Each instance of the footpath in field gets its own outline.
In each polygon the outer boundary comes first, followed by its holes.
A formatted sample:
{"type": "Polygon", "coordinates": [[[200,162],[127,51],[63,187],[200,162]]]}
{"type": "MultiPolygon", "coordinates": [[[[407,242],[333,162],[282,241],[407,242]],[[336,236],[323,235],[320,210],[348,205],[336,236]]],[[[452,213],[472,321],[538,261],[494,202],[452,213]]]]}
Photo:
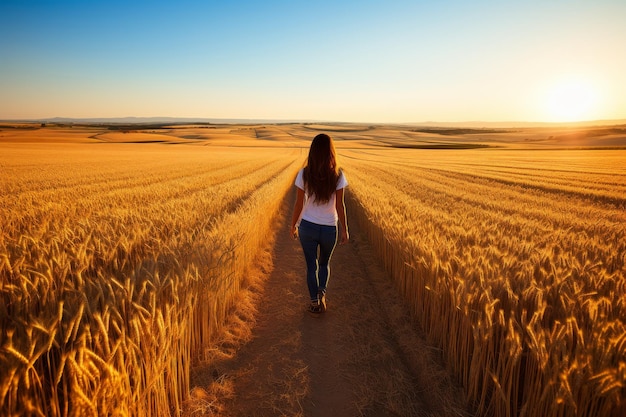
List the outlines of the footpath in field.
{"type": "Polygon", "coordinates": [[[289,237],[289,225],[294,194],[290,192],[283,205],[276,224],[276,234],[269,242],[258,262],[258,268],[251,273],[250,287],[233,317],[222,340],[211,353],[210,363],[196,367],[192,373],[192,394],[187,415],[244,416],[438,416],[463,415],[462,394],[453,385],[437,360],[438,351],[425,344],[380,265],[376,262],[369,246],[355,224],[350,224],[351,240],[347,245],[337,246],[331,264],[332,268],[328,291],[328,311],[318,318],[305,311],[308,299],[304,275],[305,266],[299,243],[289,237]]]}

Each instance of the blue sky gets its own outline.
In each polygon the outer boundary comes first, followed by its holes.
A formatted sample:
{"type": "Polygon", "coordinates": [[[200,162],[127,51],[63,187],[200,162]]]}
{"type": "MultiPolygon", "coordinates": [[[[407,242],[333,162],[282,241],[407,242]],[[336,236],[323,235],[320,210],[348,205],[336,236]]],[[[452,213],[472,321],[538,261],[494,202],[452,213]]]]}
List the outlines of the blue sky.
{"type": "Polygon", "coordinates": [[[2,0],[0,12],[0,119],[15,118],[153,116],[238,118],[372,122],[469,121],[557,121],[626,118],[626,26],[626,2],[614,0],[486,1],[227,1],[50,1],[2,0]]]}

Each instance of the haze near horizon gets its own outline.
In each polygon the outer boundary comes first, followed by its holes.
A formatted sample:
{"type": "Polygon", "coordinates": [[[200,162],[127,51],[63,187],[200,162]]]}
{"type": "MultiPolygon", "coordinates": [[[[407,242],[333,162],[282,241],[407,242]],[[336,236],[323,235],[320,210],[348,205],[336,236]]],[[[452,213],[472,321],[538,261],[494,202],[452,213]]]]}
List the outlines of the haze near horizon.
{"type": "Polygon", "coordinates": [[[626,3],[618,0],[541,2],[537,0],[502,4],[481,0],[473,2],[452,1],[432,2],[389,1],[303,2],[270,1],[260,4],[252,1],[216,2],[130,2],[28,1],[6,0],[0,6],[0,119],[126,117],[184,117],[246,119],[318,120],[353,122],[487,121],[569,122],[626,118],[626,55],[618,53],[626,40],[626,3]]]}

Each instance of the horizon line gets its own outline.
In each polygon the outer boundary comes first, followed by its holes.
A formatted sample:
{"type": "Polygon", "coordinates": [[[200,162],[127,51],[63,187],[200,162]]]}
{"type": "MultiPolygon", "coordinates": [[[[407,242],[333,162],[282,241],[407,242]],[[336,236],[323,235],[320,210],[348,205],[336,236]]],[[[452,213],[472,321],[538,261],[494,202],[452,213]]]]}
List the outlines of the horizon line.
{"type": "Polygon", "coordinates": [[[626,124],[626,118],[620,119],[604,119],[554,122],[544,121],[483,121],[479,120],[469,121],[430,121],[408,122],[351,121],[304,119],[243,118],[195,117],[147,116],[99,117],[64,117],[56,116],[48,118],[0,118],[0,123],[103,123],[118,124],[129,123],[134,124],[159,123],[204,123],[235,124],[268,123],[274,124],[283,123],[290,123],[349,124],[399,125],[422,125],[435,126],[458,125],[456,126],[469,125],[473,126],[480,125],[491,126],[495,125],[504,126],[525,126],[529,127],[536,126],[566,126],[571,127],[575,126],[612,125],[626,124]]]}

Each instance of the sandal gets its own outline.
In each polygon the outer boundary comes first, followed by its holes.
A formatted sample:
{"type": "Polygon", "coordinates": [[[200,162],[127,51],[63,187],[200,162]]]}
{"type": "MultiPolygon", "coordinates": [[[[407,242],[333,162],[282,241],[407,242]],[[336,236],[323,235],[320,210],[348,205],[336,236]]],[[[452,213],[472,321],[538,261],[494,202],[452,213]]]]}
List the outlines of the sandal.
{"type": "Polygon", "coordinates": [[[322,313],[326,311],[327,309],[327,304],[326,300],[325,293],[323,290],[319,290],[318,293],[318,303],[322,313]]]}
{"type": "Polygon", "coordinates": [[[322,307],[318,299],[317,300],[311,301],[311,303],[309,306],[308,311],[311,313],[315,314],[319,314],[323,312],[322,307]]]}

